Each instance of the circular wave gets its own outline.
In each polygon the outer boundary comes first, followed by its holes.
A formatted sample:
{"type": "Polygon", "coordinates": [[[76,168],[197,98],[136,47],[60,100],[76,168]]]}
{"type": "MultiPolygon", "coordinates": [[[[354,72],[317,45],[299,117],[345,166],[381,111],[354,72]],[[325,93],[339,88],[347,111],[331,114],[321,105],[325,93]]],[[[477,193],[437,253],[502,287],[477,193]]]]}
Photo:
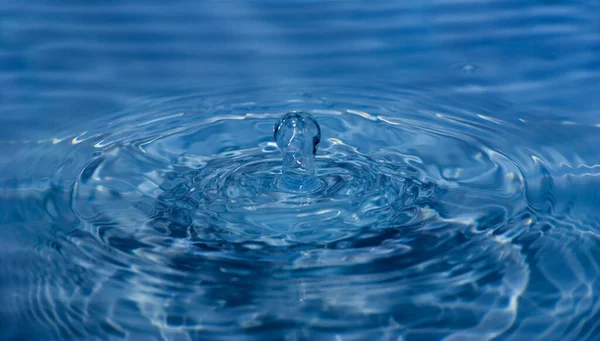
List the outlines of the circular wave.
{"type": "MultiPolygon", "coordinates": [[[[12,296],[11,316],[23,316],[41,326],[33,334],[47,330],[49,337],[83,339],[89,336],[118,339],[161,335],[165,338],[226,339],[234,337],[297,340],[334,337],[345,339],[382,339],[509,340],[535,334],[536,328],[561,328],[563,338],[585,337],[594,331],[593,317],[598,315],[598,268],[593,256],[598,245],[597,228],[575,217],[555,195],[562,188],[545,150],[533,150],[531,141],[544,129],[532,129],[530,120],[504,121],[466,101],[416,92],[332,93],[321,96],[304,93],[282,93],[265,101],[263,91],[249,90],[240,95],[184,96],[138,103],[129,111],[93,122],[85,133],[44,142],[21,156],[22,160],[36,160],[36,168],[9,193],[19,206],[6,209],[31,224],[12,236],[16,243],[35,242],[35,257],[26,266],[31,276],[5,276],[23,289],[12,296]],[[306,110],[318,120],[322,130],[316,165],[319,188],[309,193],[284,192],[277,185],[282,158],[273,140],[273,123],[288,110],[306,110]],[[569,326],[555,313],[559,306],[565,314],[588,316],[580,326],[569,326]],[[543,257],[562,257],[567,265],[553,270],[543,257]],[[579,250],[560,248],[558,239],[590,246],[579,250]],[[545,315],[544,321],[538,320],[532,310],[545,315]],[[544,298],[553,297],[554,303],[544,306],[544,298]],[[44,179],[41,184],[25,179],[44,179]]],[[[16,274],[7,260],[3,271],[16,274]]],[[[554,122],[540,122],[541,127],[553,127],[554,122]]]]}

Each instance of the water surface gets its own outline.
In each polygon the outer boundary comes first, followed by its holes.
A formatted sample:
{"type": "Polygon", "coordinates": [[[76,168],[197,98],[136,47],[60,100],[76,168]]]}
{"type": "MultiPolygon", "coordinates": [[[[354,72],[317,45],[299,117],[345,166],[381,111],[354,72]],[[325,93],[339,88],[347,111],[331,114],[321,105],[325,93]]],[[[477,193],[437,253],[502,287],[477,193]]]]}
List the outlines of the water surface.
{"type": "Polygon", "coordinates": [[[600,7],[597,1],[529,1],[255,2],[164,2],[131,0],[100,2],[5,1],[0,7],[0,295],[0,340],[598,340],[600,333],[600,193],[600,102],[600,7]],[[308,112],[320,125],[321,135],[314,162],[317,185],[302,193],[279,184],[283,156],[273,136],[274,125],[285,113],[308,112]]]}

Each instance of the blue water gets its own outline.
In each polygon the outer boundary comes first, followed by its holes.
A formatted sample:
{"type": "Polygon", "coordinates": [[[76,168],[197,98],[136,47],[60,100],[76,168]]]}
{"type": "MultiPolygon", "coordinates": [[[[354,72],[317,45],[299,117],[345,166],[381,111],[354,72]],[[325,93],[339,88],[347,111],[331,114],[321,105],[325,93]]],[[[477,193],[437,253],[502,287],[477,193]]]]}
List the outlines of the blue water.
{"type": "Polygon", "coordinates": [[[77,1],[7,0],[0,4],[0,340],[395,340],[497,341],[542,340],[600,340],[600,6],[598,0],[550,1],[509,0],[347,1],[77,1]],[[310,114],[321,128],[319,139],[309,121],[295,121],[276,142],[273,126],[289,111],[310,114]],[[310,156],[310,143],[320,141],[310,156]],[[281,167],[290,171],[286,182],[281,167]]]}

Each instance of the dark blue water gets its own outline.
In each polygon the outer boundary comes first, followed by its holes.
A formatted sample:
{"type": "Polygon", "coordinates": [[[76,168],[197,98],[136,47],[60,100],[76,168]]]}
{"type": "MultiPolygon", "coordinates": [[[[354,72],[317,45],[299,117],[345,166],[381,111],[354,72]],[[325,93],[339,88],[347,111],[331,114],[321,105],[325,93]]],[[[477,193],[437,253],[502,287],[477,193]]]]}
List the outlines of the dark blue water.
{"type": "MultiPolygon", "coordinates": [[[[596,0],[558,1],[503,1],[467,0],[346,2],[282,1],[225,2],[215,1],[6,1],[0,3],[0,340],[495,340],[600,340],[600,34],[600,3],[596,0]],[[321,133],[314,160],[283,154],[274,138],[274,125],[285,113],[307,112],[319,123],[321,133]],[[281,179],[284,160],[303,169],[309,161],[311,182],[286,182],[281,179]]],[[[278,143],[285,149],[303,145],[294,136],[314,137],[306,130],[278,143]]]]}

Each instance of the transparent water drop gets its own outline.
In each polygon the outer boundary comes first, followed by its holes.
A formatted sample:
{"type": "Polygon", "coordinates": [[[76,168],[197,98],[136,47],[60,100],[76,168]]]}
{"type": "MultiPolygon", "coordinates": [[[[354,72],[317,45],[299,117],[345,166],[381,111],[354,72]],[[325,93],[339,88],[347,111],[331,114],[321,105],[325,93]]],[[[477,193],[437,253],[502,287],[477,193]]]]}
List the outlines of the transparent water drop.
{"type": "Polygon", "coordinates": [[[315,156],[321,135],[320,127],[312,115],[302,112],[291,112],[284,115],[275,125],[274,134],[275,141],[282,152],[282,159],[283,157],[281,186],[288,190],[298,191],[305,191],[310,190],[317,185],[317,181],[315,173],[315,156]]]}

